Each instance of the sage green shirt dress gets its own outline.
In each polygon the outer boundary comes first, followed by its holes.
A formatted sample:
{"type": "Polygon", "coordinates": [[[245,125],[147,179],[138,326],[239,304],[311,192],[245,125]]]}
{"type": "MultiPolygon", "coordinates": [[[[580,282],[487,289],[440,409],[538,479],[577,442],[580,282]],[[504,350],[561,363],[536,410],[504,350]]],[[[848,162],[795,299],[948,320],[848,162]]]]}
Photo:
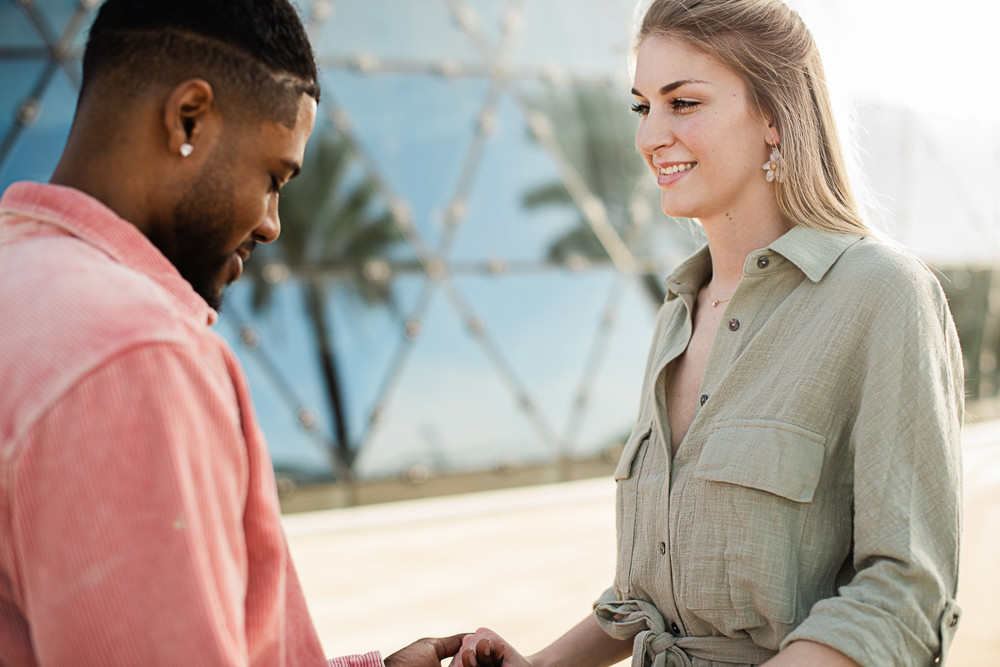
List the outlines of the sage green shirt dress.
{"type": "Polygon", "coordinates": [[[607,632],[623,639],[637,633],[633,665],[714,667],[761,664],[792,640],[807,639],[834,647],[865,667],[932,665],[947,648],[959,620],[956,593],[960,520],[960,436],[964,407],[962,354],[947,302],[936,278],[921,261],[878,240],[795,227],[768,247],[747,256],[742,280],[728,304],[711,349],[693,421],[675,456],[671,458],[669,416],[665,411],[664,370],[686,348],[692,332],[692,310],[698,290],[712,275],[707,246],[683,263],[667,281],[669,295],[659,314],[645,377],[639,417],[616,470],[618,551],[615,584],[596,604],[597,618],[607,632]]]}

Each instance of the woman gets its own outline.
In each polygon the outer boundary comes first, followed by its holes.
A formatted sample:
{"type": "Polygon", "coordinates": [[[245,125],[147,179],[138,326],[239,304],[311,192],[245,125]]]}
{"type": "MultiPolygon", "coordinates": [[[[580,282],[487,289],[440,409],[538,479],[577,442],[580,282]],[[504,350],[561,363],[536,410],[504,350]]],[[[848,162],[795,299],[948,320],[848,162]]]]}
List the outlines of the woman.
{"type": "MultiPolygon", "coordinates": [[[[633,665],[677,666],[768,665],[852,666],[927,665],[945,654],[960,614],[955,603],[959,525],[959,439],[963,410],[963,372],[957,335],[940,285],[922,263],[876,239],[862,217],[847,177],[817,49],[801,18],[779,0],[654,0],[638,30],[633,94],[640,119],[636,145],[659,183],[665,213],[699,220],[709,243],[671,274],[649,357],[638,421],[616,471],[618,554],[615,583],[580,625],[527,661],[534,665],[610,665],[633,653],[633,665]]],[[[485,629],[466,640],[465,663],[473,662],[474,646],[506,652],[504,663],[523,666],[526,660],[485,629]]]]}

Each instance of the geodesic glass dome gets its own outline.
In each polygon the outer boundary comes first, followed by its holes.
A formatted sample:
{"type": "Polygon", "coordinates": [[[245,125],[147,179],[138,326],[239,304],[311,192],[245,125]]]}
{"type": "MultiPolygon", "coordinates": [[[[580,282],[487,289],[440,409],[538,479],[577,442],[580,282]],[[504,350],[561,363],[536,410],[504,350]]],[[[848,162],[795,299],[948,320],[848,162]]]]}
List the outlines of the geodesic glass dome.
{"type": "MultiPolygon", "coordinates": [[[[633,2],[618,0],[318,0],[299,5],[320,60],[324,94],[302,176],[281,195],[282,240],[257,252],[242,280],[230,288],[218,327],[242,358],[277,468],[305,477],[391,477],[418,464],[432,474],[599,456],[629,433],[637,408],[642,373],[665,270],[697,246],[694,234],[659,213],[656,189],[632,147],[635,121],[629,114],[627,51],[633,2]]],[[[60,155],[74,111],[87,28],[100,3],[94,0],[0,0],[0,188],[22,179],[46,181],[60,155]]]]}

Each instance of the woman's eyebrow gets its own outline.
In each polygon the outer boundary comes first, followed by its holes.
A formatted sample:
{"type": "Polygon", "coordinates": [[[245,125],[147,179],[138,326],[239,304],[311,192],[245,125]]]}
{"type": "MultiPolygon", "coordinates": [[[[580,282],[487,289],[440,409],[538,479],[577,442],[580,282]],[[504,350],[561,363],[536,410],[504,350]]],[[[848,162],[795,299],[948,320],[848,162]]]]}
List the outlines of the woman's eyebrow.
{"type": "MultiPolygon", "coordinates": [[[[710,84],[710,82],[696,79],[686,79],[684,80],[680,80],[663,86],[658,91],[661,96],[664,96],[685,85],[696,83],[710,84]]],[[[643,97],[643,94],[633,87],[631,93],[636,96],[643,97]]]]}

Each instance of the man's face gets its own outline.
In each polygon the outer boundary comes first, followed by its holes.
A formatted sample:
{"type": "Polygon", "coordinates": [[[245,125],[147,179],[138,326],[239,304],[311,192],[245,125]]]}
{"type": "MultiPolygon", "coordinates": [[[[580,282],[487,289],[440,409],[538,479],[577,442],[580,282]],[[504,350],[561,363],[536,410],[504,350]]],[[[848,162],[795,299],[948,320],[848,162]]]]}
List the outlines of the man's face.
{"type": "Polygon", "coordinates": [[[258,242],[271,243],[281,233],[278,212],[278,190],[291,178],[297,175],[316,117],[316,102],[305,94],[300,99],[296,124],[291,129],[277,122],[244,123],[228,128],[195,182],[188,187],[173,209],[173,237],[169,253],[161,243],[157,243],[181,274],[212,308],[221,308],[223,288],[240,277],[243,264],[258,242]]]}

